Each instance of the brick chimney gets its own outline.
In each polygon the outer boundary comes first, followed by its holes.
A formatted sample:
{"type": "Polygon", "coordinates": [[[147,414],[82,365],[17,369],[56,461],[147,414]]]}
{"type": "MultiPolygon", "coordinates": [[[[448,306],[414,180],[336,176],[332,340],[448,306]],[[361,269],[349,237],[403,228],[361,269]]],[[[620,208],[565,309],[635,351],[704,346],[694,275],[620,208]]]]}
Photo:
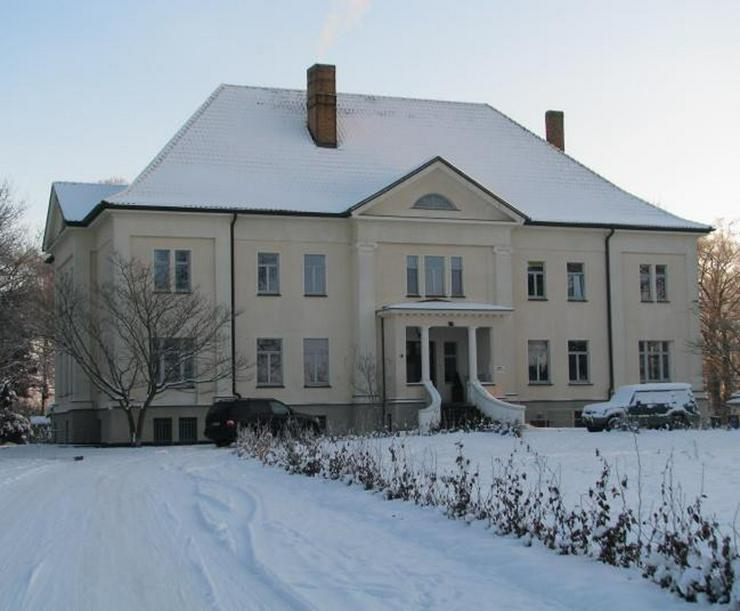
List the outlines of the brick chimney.
{"type": "Polygon", "coordinates": [[[549,143],[563,151],[564,151],[564,111],[548,110],[545,115],[546,131],[546,138],[549,143]]]}
{"type": "Polygon", "coordinates": [[[307,69],[307,110],[308,128],[316,145],[324,147],[337,147],[336,115],[336,95],[335,66],[326,64],[315,64],[307,69]]]}

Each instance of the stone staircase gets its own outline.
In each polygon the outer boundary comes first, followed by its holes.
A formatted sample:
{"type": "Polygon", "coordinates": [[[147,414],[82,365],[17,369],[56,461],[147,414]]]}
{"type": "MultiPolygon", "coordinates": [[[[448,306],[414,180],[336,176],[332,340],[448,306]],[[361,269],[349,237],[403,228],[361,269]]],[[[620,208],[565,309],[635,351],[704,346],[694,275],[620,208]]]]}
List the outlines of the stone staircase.
{"type": "Polygon", "coordinates": [[[464,402],[459,403],[450,403],[442,404],[441,409],[441,420],[440,425],[442,429],[451,429],[463,427],[472,422],[480,422],[484,417],[475,405],[464,402]]]}

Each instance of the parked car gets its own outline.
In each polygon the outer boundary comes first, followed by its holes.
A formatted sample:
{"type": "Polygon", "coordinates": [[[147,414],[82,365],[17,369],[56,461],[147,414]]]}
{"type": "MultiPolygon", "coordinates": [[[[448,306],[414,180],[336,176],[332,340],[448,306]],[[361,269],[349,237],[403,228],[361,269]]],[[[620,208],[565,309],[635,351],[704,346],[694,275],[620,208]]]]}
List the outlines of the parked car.
{"type": "Polygon", "coordinates": [[[654,383],[623,386],[618,388],[609,401],[585,406],[582,412],[582,418],[588,430],[592,432],[620,428],[625,421],[635,422],[642,427],[658,427],[667,426],[673,428],[689,426],[699,420],[697,405],[689,383],[654,383]]]}
{"type": "Polygon", "coordinates": [[[269,427],[272,432],[276,433],[289,428],[319,432],[321,429],[320,420],[316,417],[296,412],[280,401],[273,399],[235,399],[237,400],[218,401],[211,406],[206,416],[206,425],[204,435],[219,445],[227,445],[235,441],[240,426],[269,427]]]}

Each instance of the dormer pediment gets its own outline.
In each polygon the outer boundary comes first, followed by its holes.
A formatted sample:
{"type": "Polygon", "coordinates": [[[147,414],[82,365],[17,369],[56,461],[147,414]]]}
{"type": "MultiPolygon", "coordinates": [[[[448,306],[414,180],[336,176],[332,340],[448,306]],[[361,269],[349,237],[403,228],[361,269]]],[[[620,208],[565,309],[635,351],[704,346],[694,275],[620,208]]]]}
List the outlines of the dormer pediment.
{"type": "Polygon", "coordinates": [[[394,217],[505,222],[521,223],[527,218],[502,199],[479,185],[469,177],[443,159],[438,157],[423,165],[359,204],[352,209],[352,216],[383,217],[394,217]]]}

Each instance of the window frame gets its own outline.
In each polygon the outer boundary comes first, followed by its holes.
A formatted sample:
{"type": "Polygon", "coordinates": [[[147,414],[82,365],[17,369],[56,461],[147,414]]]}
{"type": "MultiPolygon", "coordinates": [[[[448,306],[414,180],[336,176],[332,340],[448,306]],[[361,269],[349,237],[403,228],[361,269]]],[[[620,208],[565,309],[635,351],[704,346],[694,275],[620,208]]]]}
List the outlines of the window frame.
{"type": "MultiPolygon", "coordinates": [[[[586,284],[585,263],[581,261],[570,261],[566,263],[567,300],[570,301],[579,302],[586,301],[586,284]],[[576,277],[580,278],[580,296],[575,296],[576,290],[571,294],[571,277],[576,277]],[[572,265],[576,265],[580,266],[580,271],[572,271],[568,268],[572,265]]],[[[572,286],[576,286],[575,281],[572,286]]]]}
{"type": "Polygon", "coordinates": [[[590,356],[590,346],[588,340],[580,339],[574,340],[567,340],[568,368],[568,380],[570,385],[586,385],[591,383],[590,356]],[[571,344],[581,343],[585,344],[585,349],[579,350],[571,347],[571,344]],[[585,361],[585,378],[581,378],[581,360],[585,361]],[[571,357],[575,357],[575,378],[573,375],[574,372],[571,366],[571,357]]]}
{"type": "Polygon", "coordinates": [[[424,296],[428,298],[443,297],[447,297],[447,292],[446,288],[447,280],[446,276],[447,272],[446,257],[443,255],[424,255],[424,296]],[[430,292],[429,285],[429,278],[428,271],[430,270],[435,271],[428,264],[432,259],[441,261],[442,267],[440,276],[442,285],[440,292],[430,292]]]}
{"type": "Polygon", "coordinates": [[[661,303],[669,302],[668,291],[668,264],[653,264],[654,274],[654,279],[655,287],[654,293],[656,302],[661,303]],[[662,291],[658,280],[659,276],[662,276],[662,291]],[[658,268],[662,268],[660,275],[658,269],[658,268]]]}
{"type": "Polygon", "coordinates": [[[464,287],[464,266],[463,257],[460,255],[450,255],[450,297],[457,298],[465,298],[464,287]],[[456,292],[455,287],[455,272],[459,272],[459,291],[456,292]],[[454,261],[459,261],[459,269],[455,269],[454,261]]]}
{"type": "Polygon", "coordinates": [[[284,387],[284,381],[285,377],[283,352],[283,342],[282,338],[268,337],[260,337],[256,339],[257,372],[256,375],[256,386],[259,388],[266,387],[279,388],[284,387]],[[266,370],[268,375],[266,381],[260,381],[260,356],[263,355],[267,357],[266,370]],[[271,365],[272,359],[276,354],[279,361],[279,380],[272,380],[272,370],[271,365]],[[279,350],[269,350],[260,349],[260,342],[273,341],[278,342],[279,350]]]}
{"type": "Polygon", "coordinates": [[[420,286],[420,259],[419,255],[406,255],[406,293],[407,297],[421,297],[420,286]],[[416,290],[415,292],[410,292],[409,275],[413,268],[416,290]],[[409,264],[412,259],[415,261],[415,267],[411,268],[409,264]]]}
{"type": "Polygon", "coordinates": [[[192,249],[186,248],[152,248],[152,276],[153,288],[155,293],[176,293],[185,294],[192,293],[192,249]],[[187,269],[188,273],[187,277],[188,283],[187,288],[178,288],[178,270],[179,264],[177,260],[179,253],[187,253],[187,269]],[[158,274],[157,270],[160,263],[157,259],[157,253],[167,253],[166,257],[167,261],[166,287],[158,286],[158,274]]]}
{"type": "Polygon", "coordinates": [[[537,339],[533,340],[527,340],[527,357],[528,361],[527,365],[528,371],[528,381],[529,385],[551,385],[552,373],[552,366],[550,346],[550,341],[545,339],[537,339]],[[532,379],[532,366],[530,362],[532,354],[532,345],[536,343],[542,343],[545,347],[544,353],[546,358],[545,363],[547,376],[544,378],[540,378],[539,369],[540,369],[539,365],[535,365],[538,369],[538,374],[536,379],[532,379]]]}
{"type": "Polygon", "coordinates": [[[197,376],[196,369],[196,354],[192,348],[187,351],[193,353],[187,358],[182,357],[182,345],[188,342],[194,342],[194,339],[189,337],[164,337],[154,339],[153,354],[153,360],[156,360],[155,367],[156,365],[157,382],[160,384],[167,384],[171,388],[193,388],[195,384],[194,380],[197,376]],[[166,377],[168,372],[167,357],[171,350],[175,351],[177,360],[178,374],[178,379],[167,380],[166,377]],[[168,348],[166,343],[175,344],[176,348],[168,348]],[[188,366],[190,369],[190,376],[186,375],[188,366]]]}
{"type": "Polygon", "coordinates": [[[257,266],[257,278],[257,296],[280,296],[280,253],[272,251],[258,251],[256,260],[257,266]],[[276,258],[276,262],[274,266],[276,269],[276,289],[270,289],[270,281],[269,270],[273,265],[274,264],[260,263],[260,257],[264,255],[274,255],[276,258]],[[263,291],[260,287],[260,270],[263,266],[268,269],[266,273],[267,288],[263,291]]]}
{"type": "Polygon", "coordinates": [[[173,264],[172,267],[174,292],[185,294],[192,292],[192,250],[188,249],[172,249],[173,264]],[[187,255],[186,267],[187,271],[187,288],[182,288],[178,286],[178,270],[181,264],[178,260],[178,255],[183,253],[187,255]]]}
{"type": "Polygon", "coordinates": [[[308,388],[330,387],[330,353],[329,338],[324,338],[312,337],[303,339],[303,358],[304,386],[308,388]],[[320,366],[315,363],[312,364],[311,376],[308,376],[309,358],[317,355],[322,356],[325,360],[325,379],[310,379],[314,377],[318,378],[318,375],[312,375],[318,373],[320,366]],[[325,351],[323,355],[318,351],[308,351],[309,342],[321,342],[325,347],[325,351]]]}
{"type": "Polygon", "coordinates": [[[172,292],[172,274],[171,255],[172,249],[166,248],[154,248],[152,252],[152,259],[153,263],[152,276],[154,292],[159,293],[168,293],[172,292]],[[158,273],[158,267],[162,262],[158,260],[158,253],[166,253],[166,273],[165,275],[158,273]],[[160,286],[158,282],[158,278],[161,279],[162,277],[166,277],[166,286],[160,286]]]}
{"type": "Polygon", "coordinates": [[[640,263],[638,268],[639,274],[640,299],[642,303],[665,303],[669,302],[668,286],[668,278],[669,266],[665,263],[640,263]],[[649,294],[647,299],[643,291],[647,287],[649,294]],[[661,282],[657,279],[661,276],[661,282]],[[645,272],[643,268],[647,268],[645,272]],[[647,280],[647,284],[643,281],[647,280]]]}
{"type": "Polygon", "coordinates": [[[527,261],[526,275],[527,281],[527,297],[529,301],[543,301],[547,299],[546,280],[546,265],[545,261],[537,260],[527,261]],[[537,294],[537,278],[541,277],[541,294],[537,294]],[[530,292],[530,278],[534,278],[533,286],[535,293],[530,292]],[[541,270],[533,270],[532,267],[537,265],[541,265],[541,270]]]}
{"type": "Polygon", "coordinates": [[[639,370],[639,378],[641,384],[650,383],[661,383],[670,382],[672,378],[671,371],[672,360],[671,355],[671,340],[638,340],[639,370]],[[651,364],[651,357],[657,357],[658,370],[660,371],[659,377],[655,378],[650,376],[651,364]],[[655,347],[657,344],[658,350],[651,350],[651,346],[655,347]]]}
{"type": "MultiPolygon", "coordinates": [[[[304,253],[303,262],[304,292],[304,296],[309,297],[328,297],[328,288],[327,283],[328,279],[327,266],[327,256],[323,253],[304,253]],[[309,267],[307,264],[309,257],[320,257],[322,261],[322,266],[321,266],[323,273],[321,278],[321,282],[323,290],[320,291],[315,289],[309,291],[308,275],[309,267]]],[[[279,264],[278,266],[278,289],[279,287],[279,264]]],[[[311,269],[315,270],[318,266],[310,266],[311,269]]],[[[316,281],[316,277],[312,277],[312,281],[316,281]]]]}

